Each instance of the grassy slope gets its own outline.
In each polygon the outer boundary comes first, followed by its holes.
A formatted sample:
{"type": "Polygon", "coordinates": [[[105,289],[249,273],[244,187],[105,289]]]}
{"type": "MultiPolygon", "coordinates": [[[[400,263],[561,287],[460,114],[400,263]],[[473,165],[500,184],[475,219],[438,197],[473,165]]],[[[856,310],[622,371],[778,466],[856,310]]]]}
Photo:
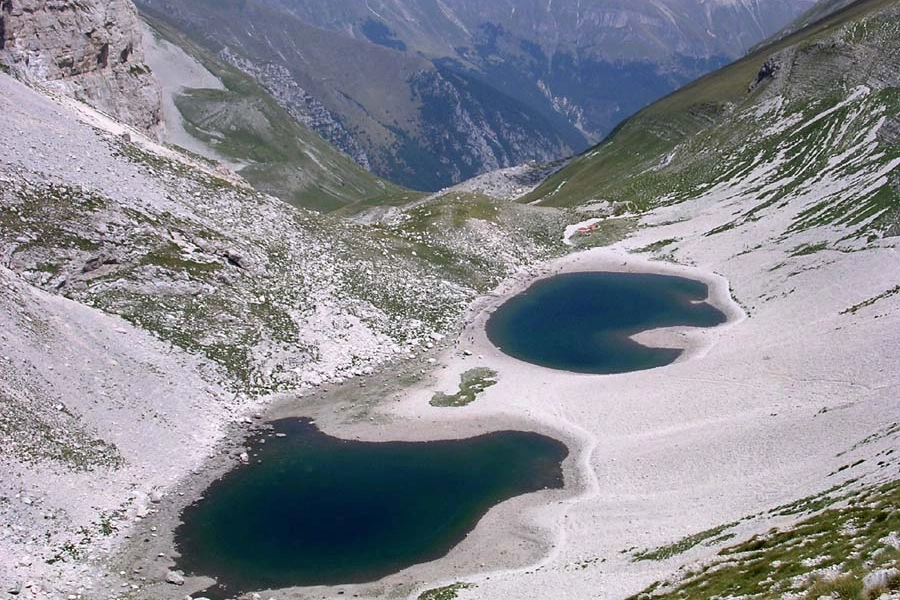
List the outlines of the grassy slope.
{"type": "Polygon", "coordinates": [[[883,569],[895,568],[900,560],[900,551],[890,542],[900,526],[900,514],[896,509],[900,501],[900,483],[894,482],[818,499],[827,509],[784,529],[776,529],[720,551],[715,559],[684,572],[680,578],[653,586],[628,600],[734,598],[781,599],[787,597],[815,600],[823,596],[845,600],[863,600],[877,598],[883,593],[900,590],[900,578],[889,579],[885,585],[866,589],[863,582],[867,574],[883,569]]]}
{"type": "Polygon", "coordinates": [[[390,344],[404,347],[437,332],[450,330],[470,301],[525,265],[556,256],[564,250],[559,233],[565,222],[559,211],[533,208],[476,196],[440,198],[402,212],[391,221],[372,225],[358,224],[333,214],[319,215],[226,182],[171,159],[157,156],[119,138],[108,138],[110,156],[97,156],[95,160],[114,161],[126,182],[139,174],[151,174],[154,185],[143,187],[140,199],[91,192],[72,184],[33,182],[11,177],[0,203],[0,243],[14,245],[14,258],[7,265],[33,285],[121,317],[167,341],[222,368],[223,386],[257,395],[298,388],[308,370],[351,372],[376,357],[391,353],[390,344]],[[161,199],[173,203],[160,208],[161,199]],[[96,223],[117,223],[97,228],[96,223]]]}
{"type": "Polygon", "coordinates": [[[161,22],[148,19],[154,29],[166,40],[181,47],[223,81],[226,90],[187,90],[175,100],[184,118],[186,129],[195,137],[209,145],[222,155],[248,165],[240,173],[257,189],[274,195],[294,205],[324,211],[359,205],[401,204],[415,198],[417,194],[385,181],[366,171],[331,146],[317,134],[292,118],[268,92],[244,73],[222,61],[161,22]]]}
{"type": "Polygon", "coordinates": [[[896,0],[862,0],[814,25],[801,30],[685,87],[648,107],[623,123],[602,143],[581,155],[567,167],[549,178],[532,193],[522,198],[523,203],[536,201],[549,206],[573,206],[600,199],[624,203],[631,209],[643,210],[652,205],[660,197],[677,190],[678,178],[666,180],[666,174],[653,170],[667,154],[680,144],[722,121],[732,107],[753,103],[760,91],[748,93],[748,84],[755,80],[761,66],[772,54],[836,31],[842,26],[873,10],[893,4],[896,0]]]}

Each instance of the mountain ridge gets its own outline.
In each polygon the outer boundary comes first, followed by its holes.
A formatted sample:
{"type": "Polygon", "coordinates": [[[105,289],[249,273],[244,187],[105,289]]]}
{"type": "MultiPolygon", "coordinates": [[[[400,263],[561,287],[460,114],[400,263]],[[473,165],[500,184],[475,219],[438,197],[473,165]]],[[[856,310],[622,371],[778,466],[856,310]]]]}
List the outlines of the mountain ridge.
{"type": "MultiPolygon", "coordinates": [[[[571,163],[568,173],[558,172],[521,201],[554,204],[578,204],[606,194],[612,202],[623,200],[629,189],[621,183],[632,177],[660,179],[666,168],[664,160],[681,143],[707,128],[714,129],[724,123],[741,103],[750,104],[773,82],[779,83],[791,67],[791,61],[778,57],[778,53],[820,36],[826,37],[846,24],[867,14],[891,6],[893,2],[881,0],[862,0],[792,34],[752,53],[729,66],[701,78],[624,121],[601,143],[581,155],[571,163]],[[637,150],[627,156],[619,148],[630,145],[637,150]],[[553,192],[565,180],[566,192],[558,195],[553,192]]],[[[868,76],[879,82],[878,63],[867,63],[857,57],[855,64],[866,67],[853,75],[862,82],[868,76]]],[[[823,83],[811,76],[803,85],[810,86],[804,90],[815,95],[823,83]]],[[[650,184],[647,197],[631,199],[644,207],[659,190],[650,184]]],[[[741,144],[741,136],[736,134],[728,143],[741,144]]],[[[827,60],[830,55],[826,52],[820,55],[827,60]]],[[[798,81],[798,92],[803,89],[798,81]]]]}
{"type": "MultiPolygon", "coordinates": [[[[401,203],[416,196],[367,172],[336,150],[277,103],[270,94],[243,72],[191,43],[177,32],[156,21],[150,21],[150,29],[154,46],[170,45],[181,50],[217,84],[212,87],[167,89],[166,99],[173,132],[180,127],[186,145],[208,155],[212,160],[224,160],[261,191],[272,194],[292,204],[326,212],[360,204],[401,203]]],[[[161,76],[169,77],[171,65],[153,63],[161,76]]],[[[164,52],[157,60],[169,61],[164,52]]]]}
{"type": "Polygon", "coordinates": [[[319,5],[267,0],[213,6],[201,0],[140,0],[141,10],[180,28],[250,72],[298,115],[319,111],[325,118],[313,127],[349,155],[383,177],[417,189],[436,190],[490,170],[559,158],[600,139],[624,116],[735,56],[751,42],[730,38],[724,32],[745,32],[745,19],[756,19],[763,28],[758,39],[774,31],[812,2],[757,4],[759,15],[741,5],[699,8],[685,5],[683,11],[662,10],[659,3],[630,8],[617,0],[607,12],[564,2],[549,16],[532,1],[516,13],[508,4],[438,3],[427,0],[319,5]],[[439,108],[446,95],[454,97],[460,113],[439,108]],[[723,35],[697,27],[696,20],[706,20],[723,35]],[[521,27],[507,18],[509,13],[526,14],[521,27]],[[567,20],[564,25],[553,25],[556,12],[567,20]],[[422,81],[426,90],[442,90],[438,95],[423,93],[422,81]],[[449,133],[452,139],[448,144],[438,132],[449,133]],[[679,47],[659,54],[668,43],[679,47]]]}
{"type": "Polygon", "coordinates": [[[227,15],[221,7],[208,14],[202,3],[164,3],[156,0],[139,5],[151,16],[183,28],[196,35],[196,21],[219,33],[211,35],[204,30],[200,35],[216,52],[254,74],[286,106],[301,116],[322,105],[327,115],[318,130],[333,141],[342,142],[333,132],[351,132],[356,146],[341,148],[387,178],[411,188],[437,189],[487,168],[510,166],[524,160],[545,160],[571,151],[558,134],[534,111],[502,97],[464,75],[446,74],[424,59],[308,26],[291,17],[257,4],[244,5],[227,15]],[[266,40],[253,38],[247,29],[235,33],[234,22],[248,24],[246,10],[269,26],[266,40]],[[449,94],[458,104],[451,109],[441,105],[449,94]],[[470,148],[466,141],[470,138],[477,141],[470,148]],[[433,133],[440,122],[440,134],[433,133]],[[316,100],[311,107],[309,96],[316,100]]]}

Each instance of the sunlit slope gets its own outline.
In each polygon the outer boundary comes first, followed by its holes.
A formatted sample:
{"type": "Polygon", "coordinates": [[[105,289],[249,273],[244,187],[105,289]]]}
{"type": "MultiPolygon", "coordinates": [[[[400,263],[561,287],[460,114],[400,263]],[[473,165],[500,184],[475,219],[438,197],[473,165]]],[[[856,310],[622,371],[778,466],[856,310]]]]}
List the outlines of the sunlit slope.
{"type": "Polygon", "coordinates": [[[846,8],[855,3],[859,0],[820,0],[808,10],[781,30],[750,49],[751,52],[764,47],[784,38],[804,28],[814,24],[834,13],[846,8]]]}
{"type": "Polygon", "coordinates": [[[687,200],[717,187],[740,187],[742,194],[760,201],[737,211],[732,226],[757,218],[764,208],[776,208],[793,196],[815,190],[815,195],[785,229],[795,230],[817,225],[851,225],[851,236],[887,231],[897,222],[897,167],[900,105],[900,18],[900,2],[885,0],[864,0],[694,83],[651,106],[623,124],[601,144],[576,159],[522,200],[546,205],[571,206],[608,201],[620,212],[644,210],[653,206],[687,200]]]}
{"type": "Polygon", "coordinates": [[[184,36],[159,21],[150,21],[155,33],[186,51],[223,82],[224,89],[186,89],[174,99],[183,118],[186,131],[220,155],[240,165],[240,174],[258,190],[274,195],[294,205],[325,212],[358,204],[365,205],[395,204],[408,201],[415,196],[409,191],[381,179],[362,168],[284,110],[272,96],[249,76],[193,43],[184,36]]]}

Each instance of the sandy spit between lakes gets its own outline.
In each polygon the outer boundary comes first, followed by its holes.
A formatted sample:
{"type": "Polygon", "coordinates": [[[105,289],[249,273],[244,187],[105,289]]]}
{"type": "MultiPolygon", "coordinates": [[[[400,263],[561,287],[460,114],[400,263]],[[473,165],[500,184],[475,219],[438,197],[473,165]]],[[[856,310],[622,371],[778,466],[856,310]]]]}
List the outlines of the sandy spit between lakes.
{"type": "MultiPolygon", "coordinates": [[[[564,464],[566,487],[561,490],[549,490],[511,499],[493,508],[463,542],[442,559],[410,568],[370,584],[260,591],[262,596],[299,598],[354,594],[364,597],[412,597],[444,580],[452,582],[530,571],[550,563],[566,543],[565,521],[571,508],[599,493],[598,481],[591,464],[598,439],[588,430],[559,416],[556,395],[496,395],[490,388],[465,408],[435,408],[428,404],[435,391],[455,392],[462,373],[477,366],[491,367],[500,373],[499,389],[506,380],[544,382],[559,378],[585,381],[599,377],[563,372],[532,365],[504,355],[487,338],[483,326],[495,308],[539,279],[568,272],[589,271],[647,272],[678,275],[702,281],[709,286],[709,301],[727,315],[728,322],[713,329],[669,328],[641,333],[642,342],[686,350],[679,361],[690,360],[708,350],[722,330],[744,319],[744,313],[729,297],[727,280],[698,270],[649,260],[619,251],[603,249],[573,254],[523,271],[471,305],[458,332],[446,339],[434,365],[423,371],[421,363],[402,365],[366,379],[332,386],[316,396],[301,398],[288,395],[274,401],[270,409],[246,427],[235,427],[217,454],[204,468],[186,478],[154,515],[143,521],[120,560],[157,580],[163,579],[177,553],[172,535],[182,508],[202,495],[210,483],[235,466],[235,457],[243,448],[247,437],[271,420],[295,417],[311,417],[324,432],[341,438],[374,441],[420,441],[462,438],[500,430],[533,431],[562,440],[571,450],[564,464]],[[403,385],[408,377],[419,379],[415,384],[403,385]]],[[[213,581],[191,577],[179,594],[199,592],[213,581]]],[[[145,588],[149,593],[171,595],[172,587],[162,584],[145,588]]],[[[547,384],[538,382],[533,389],[540,390],[547,384]]]]}
{"type": "MultiPolygon", "coordinates": [[[[464,437],[505,429],[531,430],[555,437],[569,445],[570,455],[565,464],[566,489],[519,496],[492,509],[469,536],[441,560],[415,566],[371,584],[260,591],[263,598],[416,597],[421,591],[457,582],[475,584],[459,593],[461,598],[550,598],[564,588],[566,597],[623,597],[672,572],[680,562],[703,557],[711,549],[700,548],[667,562],[633,561],[634,551],[655,547],[721,524],[737,521],[834,484],[825,476],[849,458],[835,456],[878,429],[886,411],[897,410],[891,392],[897,386],[876,353],[859,360],[861,339],[837,330],[839,345],[830,320],[808,319],[805,335],[777,318],[791,313],[780,310],[749,318],[730,296],[728,280],[706,269],[649,260],[622,246],[576,253],[519,274],[473,304],[458,335],[447,339],[434,367],[412,384],[405,383],[422,364],[335,386],[312,398],[276,400],[265,419],[311,416],[325,433],[349,439],[418,441],[464,437]],[[728,323],[712,329],[670,328],[639,334],[640,341],[686,349],[673,366],[614,376],[583,375],[537,367],[504,355],[487,340],[483,325],[495,308],[539,278],[567,272],[604,270],[672,274],[700,280],[709,285],[709,301],[728,315],[728,323]],[[466,408],[433,408],[427,403],[435,391],[455,392],[462,373],[479,365],[497,370],[500,380],[466,408]],[[880,386],[862,382],[861,373],[871,380],[889,378],[880,386]],[[840,377],[853,358],[854,377],[840,377]],[[864,386],[868,393],[857,401],[847,401],[864,386]]],[[[146,573],[171,567],[172,532],[181,508],[230,467],[247,431],[242,429],[207,467],[185,482],[178,497],[141,526],[161,532],[148,542],[134,541],[127,560],[136,560],[135,549],[140,549],[146,573]]],[[[750,519],[736,528],[739,536],[769,528],[772,519],[750,519]]],[[[190,579],[178,596],[202,590],[211,581],[190,579]]],[[[174,590],[161,584],[144,592],[172,598],[174,590]]]]}

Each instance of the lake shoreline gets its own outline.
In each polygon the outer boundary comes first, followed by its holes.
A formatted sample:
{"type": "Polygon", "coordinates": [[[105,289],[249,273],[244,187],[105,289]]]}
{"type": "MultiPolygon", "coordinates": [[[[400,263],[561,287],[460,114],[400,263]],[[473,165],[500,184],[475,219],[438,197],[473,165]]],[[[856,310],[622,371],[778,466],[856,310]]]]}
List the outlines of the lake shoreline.
{"type": "MultiPolygon", "coordinates": [[[[158,512],[142,520],[119,558],[120,565],[140,568],[159,582],[174,565],[174,532],[183,509],[201,496],[211,483],[235,467],[248,439],[266,429],[268,422],[286,418],[310,418],[328,436],[368,441],[424,441],[467,438],[503,430],[529,431],[557,439],[569,447],[569,456],[563,464],[566,487],[517,497],[493,507],[466,538],[442,559],[410,567],[373,583],[259,591],[267,597],[314,598],[342,593],[376,598],[391,590],[390,595],[414,598],[422,591],[463,580],[474,581],[504,574],[533,571],[550,563],[565,544],[567,511],[584,500],[595,497],[600,486],[590,464],[598,440],[591,432],[563,419],[517,407],[514,401],[480,398],[466,408],[435,408],[427,404],[435,390],[452,392],[462,373],[478,365],[499,369],[503,378],[517,377],[517,373],[549,371],[568,378],[617,377],[563,372],[522,362],[504,354],[488,340],[483,326],[496,308],[537,281],[560,274],[587,271],[605,271],[677,275],[708,284],[710,302],[728,317],[724,324],[708,330],[677,327],[639,333],[641,343],[676,343],[685,351],[674,365],[703,355],[715,342],[715,333],[745,318],[742,310],[731,301],[726,279],[692,268],[653,261],[626,252],[605,248],[577,252],[521,271],[470,305],[456,333],[446,338],[433,366],[420,359],[392,365],[369,377],[345,381],[305,398],[287,394],[275,399],[260,417],[234,426],[204,466],[184,479],[156,508],[158,512]]],[[[211,579],[188,577],[178,594],[195,594],[212,585],[211,579]]],[[[172,592],[174,587],[159,583],[156,593],[172,592]]]]}
{"type": "Polygon", "coordinates": [[[726,323],[727,316],[708,302],[709,286],[695,279],[656,273],[635,273],[589,270],[558,275],[535,282],[523,293],[513,296],[491,313],[485,325],[488,339],[505,353],[524,362],[560,371],[599,375],[624,374],[672,365],[681,355],[685,344],[680,335],[671,335],[699,328],[709,329],[726,323]],[[669,331],[670,342],[641,344],[635,341],[635,337],[657,337],[659,331],[669,331]]]}

